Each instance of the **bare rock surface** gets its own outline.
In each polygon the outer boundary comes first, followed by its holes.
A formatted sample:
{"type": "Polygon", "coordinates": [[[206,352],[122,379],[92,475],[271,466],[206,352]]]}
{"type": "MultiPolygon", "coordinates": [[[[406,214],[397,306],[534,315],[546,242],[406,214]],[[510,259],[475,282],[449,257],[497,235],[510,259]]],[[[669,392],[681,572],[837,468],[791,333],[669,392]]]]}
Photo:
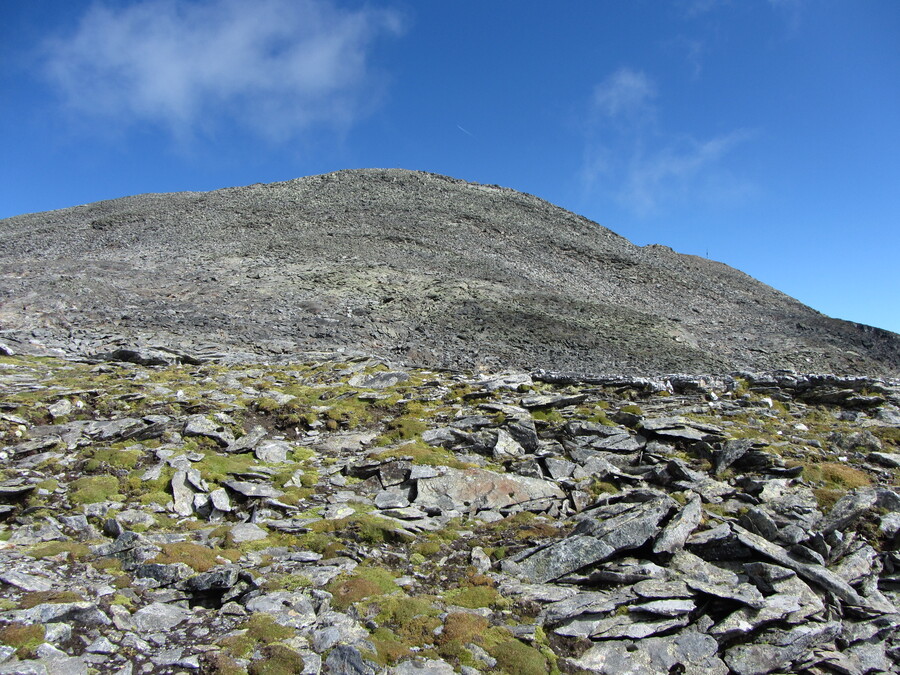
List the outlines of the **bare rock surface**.
{"type": "MultiPolygon", "coordinates": [[[[13,352],[54,351],[94,354],[142,365],[164,365],[241,351],[258,356],[339,349],[384,356],[415,366],[533,368],[644,375],[674,372],[701,373],[780,369],[888,376],[900,375],[900,335],[827,317],[723,264],[653,245],[638,247],[604,227],[527,194],[426,173],[391,169],[364,169],[210,192],[142,195],[0,221],[0,274],[4,280],[0,319],[13,352]]],[[[396,377],[388,372],[367,386],[388,386],[396,377]]]]}

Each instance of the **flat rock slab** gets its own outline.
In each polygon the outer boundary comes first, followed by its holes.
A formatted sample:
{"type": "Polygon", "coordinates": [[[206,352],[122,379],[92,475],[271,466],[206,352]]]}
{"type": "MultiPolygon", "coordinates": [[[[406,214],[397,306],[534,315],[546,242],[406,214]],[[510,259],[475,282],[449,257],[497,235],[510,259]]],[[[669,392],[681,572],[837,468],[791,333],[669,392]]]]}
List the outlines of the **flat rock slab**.
{"type": "Polygon", "coordinates": [[[417,484],[418,494],[415,501],[416,505],[423,508],[432,507],[444,510],[494,510],[516,505],[526,505],[530,502],[549,499],[565,499],[565,493],[554,483],[541,479],[496,473],[480,469],[447,469],[444,474],[436,477],[420,479],[417,484]]]}
{"type": "Polygon", "coordinates": [[[591,518],[582,521],[572,535],[536,552],[518,563],[516,573],[520,578],[532,582],[543,583],[554,580],[592,564],[604,561],[619,552],[640,547],[658,533],[658,525],[675,505],[674,500],[667,497],[626,506],[625,510],[611,516],[608,509],[596,509],[591,518]]]}
{"type": "Polygon", "coordinates": [[[174,605],[156,602],[146,606],[140,609],[131,616],[136,628],[142,633],[167,632],[193,615],[191,611],[174,605]]]}
{"type": "Polygon", "coordinates": [[[265,484],[242,481],[229,480],[224,482],[224,485],[230,489],[246,497],[255,498],[277,498],[283,496],[284,492],[265,484]]]}

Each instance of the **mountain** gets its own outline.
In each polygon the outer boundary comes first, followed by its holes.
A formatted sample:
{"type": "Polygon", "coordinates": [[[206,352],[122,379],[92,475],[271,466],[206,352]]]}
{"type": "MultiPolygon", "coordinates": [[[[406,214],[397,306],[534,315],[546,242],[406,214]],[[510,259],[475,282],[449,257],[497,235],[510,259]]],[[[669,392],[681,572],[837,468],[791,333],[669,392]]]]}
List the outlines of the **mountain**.
{"type": "Polygon", "coordinates": [[[0,273],[3,279],[0,325],[7,333],[68,351],[90,352],[112,339],[158,342],[196,349],[208,343],[253,351],[345,351],[387,356],[410,365],[459,368],[524,368],[652,374],[671,372],[706,373],[780,369],[890,376],[900,375],[900,334],[830,318],[727,265],[655,245],[639,247],[606,228],[526,193],[427,173],[393,169],[365,169],[208,192],[141,195],[0,221],[0,273]]]}

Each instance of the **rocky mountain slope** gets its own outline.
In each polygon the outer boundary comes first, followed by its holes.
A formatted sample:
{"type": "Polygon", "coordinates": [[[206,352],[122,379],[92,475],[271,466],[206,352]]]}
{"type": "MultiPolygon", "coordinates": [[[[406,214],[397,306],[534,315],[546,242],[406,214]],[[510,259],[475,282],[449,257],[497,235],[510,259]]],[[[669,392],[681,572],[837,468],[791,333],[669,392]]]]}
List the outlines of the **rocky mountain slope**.
{"type": "Polygon", "coordinates": [[[603,227],[529,195],[430,174],[398,170],[352,170],[280,183],[197,193],[144,195],[0,221],[0,326],[6,335],[81,354],[107,350],[110,335],[196,349],[206,342],[261,353],[340,349],[380,355],[418,366],[556,368],[587,372],[668,373],[728,373],[740,369],[792,368],[798,371],[897,376],[900,372],[900,336],[874,328],[831,319],[725,265],[656,246],[638,247],[603,227]]]}
{"type": "Polygon", "coordinates": [[[325,357],[303,363],[242,363],[161,351],[119,351],[91,361],[22,356],[5,347],[0,370],[0,673],[157,673],[504,674],[858,674],[900,672],[900,385],[868,378],[745,373],[736,377],[589,377],[546,371],[494,375],[401,368],[371,358],[325,357]]]}

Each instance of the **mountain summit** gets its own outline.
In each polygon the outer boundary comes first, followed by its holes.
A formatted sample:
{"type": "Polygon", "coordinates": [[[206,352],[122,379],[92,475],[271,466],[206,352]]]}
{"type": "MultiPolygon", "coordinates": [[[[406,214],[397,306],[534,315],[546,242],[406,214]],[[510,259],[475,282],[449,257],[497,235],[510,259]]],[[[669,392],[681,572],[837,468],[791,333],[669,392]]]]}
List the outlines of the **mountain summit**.
{"type": "Polygon", "coordinates": [[[364,169],[208,192],[141,195],[0,221],[0,271],[4,280],[0,325],[7,333],[71,351],[91,351],[105,335],[182,345],[213,343],[250,350],[312,351],[340,349],[387,356],[410,364],[434,367],[522,367],[597,372],[656,373],[786,369],[895,376],[900,374],[900,334],[828,317],[726,265],[654,245],[639,247],[600,225],[525,193],[431,174],[397,169],[364,169]]]}

